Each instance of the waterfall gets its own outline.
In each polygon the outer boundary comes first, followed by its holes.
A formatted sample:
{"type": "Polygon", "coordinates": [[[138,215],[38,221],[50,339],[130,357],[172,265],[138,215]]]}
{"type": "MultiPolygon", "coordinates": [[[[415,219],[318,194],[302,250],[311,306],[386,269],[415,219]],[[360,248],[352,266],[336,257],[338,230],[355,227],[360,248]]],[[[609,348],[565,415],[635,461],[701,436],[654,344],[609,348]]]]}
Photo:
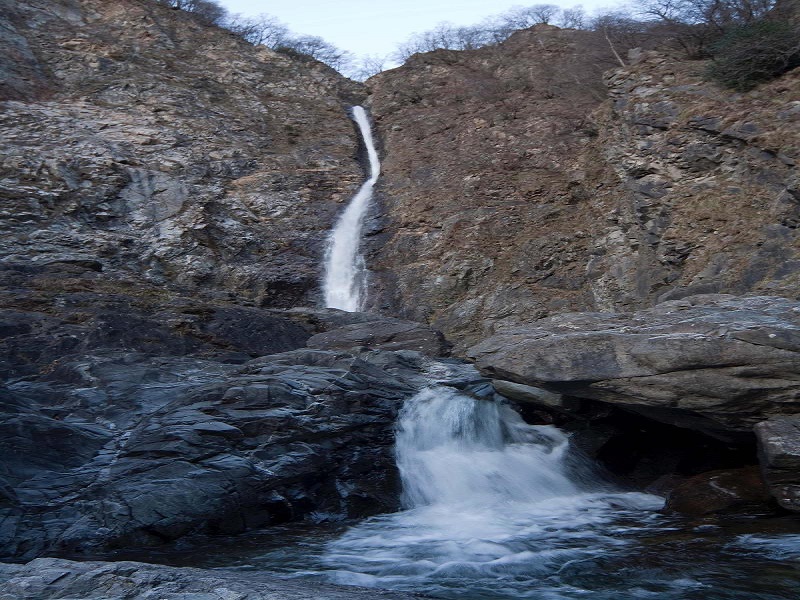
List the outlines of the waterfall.
{"type": "Polygon", "coordinates": [[[380,164],[373,140],[369,121],[364,107],[356,106],[352,108],[352,115],[359,128],[362,138],[367,149],[369,161],[369,176],[352,199],[338,220],[329,237],[325,260],[325,273],[323,285],[326,307],[341,309],[347,311],[358,311],[362,306],[366,289],[366,270],[363,257],[359,252],[363,222],[373,194],[373,188],[379,176],[380,164]]]}
{"type": "Polygon", "coordinates": [[[322,560],[332,581],[343,584],[423,591],[436,597],[480,600],[500,598],[564,598],[562,575],[630,547],[626,538],[663,504],[663,499],[643,493],[612,491],[598,481],[577,481],[570,460],[568,437],[555,427],[527,425],[509,405],[475,399],[449,387],[433,386],[408,399],[399,416],[395,452],[403,486],[403,511],[367,519],[328,544],[322,560]]]}
{"type": "Polygon", "coordinates": [[[577,488],[566,476],[563,464],[568,445],[566,436],[556,428],[528,426],[509,406],[487,401],[480,401],[448,388],[427,388],[408,401],[400,413],[396,443],[396,457],[403,484],[403,504],[409,508],[430,505],[457,505],[493,502],[497,500],[526,502],[577,493],[577,488]]]}

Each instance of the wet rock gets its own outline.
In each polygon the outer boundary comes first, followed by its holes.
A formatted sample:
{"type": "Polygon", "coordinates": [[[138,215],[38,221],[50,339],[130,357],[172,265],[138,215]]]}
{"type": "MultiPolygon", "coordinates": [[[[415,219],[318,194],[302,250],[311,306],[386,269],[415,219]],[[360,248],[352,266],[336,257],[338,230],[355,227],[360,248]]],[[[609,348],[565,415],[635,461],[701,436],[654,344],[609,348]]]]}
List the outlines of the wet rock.
{"type": "Polygon", "coordinates": [[[638,412],[653,419],[722,437],[748,436],[754,424],[772,415],[789,414],[800,410],[800,354],[800,303],[776,297],[736,297],[719,295],[701,296],[663,303],[652,309],[629,313],[574,313],[545,318],[526,327],[499,334],[471,348],[468,353],[484,374],[583,398],[599,400],[638,412]]]}
{"type": "Polygon", "coordinates": [[[278,579],[257,573],[216,569],[178,568],[132,562],[79,562],[41,557],[25,565],[0,565],[0,600],[14,600],[65,599],[142,600],[157,597],[161,600],[303,600],[310,598],[321,600],[367,600],[375,597],[390,600],[409,600],[423,596],[380,590],[338,586],[313,582],[300,582],[278,579]]]}
{"type": "Polygon", "coordinates": [[[540,388],[499,379],[493,379],[491,383],[498,393],[517,402],[528,403],[551,410],[565,410],[569,408],[577,409],[576,400],[571,398],[566,398],[562,395],[540,388]]]}
{"type": "Polygon", "coordinates": [[[759,444],[759,451],[764,477],[773,496],[782,507],[794,511],[800,511],[800,414],[781,417],[775,417],[757,424],[755,430],[759,444]]]}
{"type": "Polygon", "coordinates": [[[372,351],[359,354],[306,349],[264,357],[240,366],[184,357],[157,357],[114,351],[73,358],[44,379],[9,383],[2,415],[2,485],[4,501],[0,503],[0,543],[4,558],[26,558],[52,553],[153,545],[194,532],[235,533],[273,523],[304,519],[319,521],[355,517],[396,509],[399,495],[392,445],[395,416],[403,401],[426,382],[422,355],[372,351]]]}
{"type": "Polygon", "coordinates": [[[680,483],[670,491],[664,509],[669,512],[676,512],[695,516],[739,512],[769,511],[771,497],[763,481],[759,467],[754,466],[737,469],[714,471],[694,476],[680,483]]]}

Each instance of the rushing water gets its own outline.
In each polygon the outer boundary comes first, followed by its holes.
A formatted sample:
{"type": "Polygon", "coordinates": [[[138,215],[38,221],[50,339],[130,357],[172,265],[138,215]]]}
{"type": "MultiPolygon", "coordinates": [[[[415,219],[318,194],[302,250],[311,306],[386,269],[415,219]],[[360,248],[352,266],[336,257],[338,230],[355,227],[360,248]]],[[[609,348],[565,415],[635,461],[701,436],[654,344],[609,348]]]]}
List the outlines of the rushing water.
{"type": "Polygon", "coordinates": [[[527,425],[509,406],[475,399],[446,387],[434,387],[422,391],[407,402],[399,418],[396,448],[397,462],[403,480],[405,511],[368,520],[328,544],[321,559],[337,583],[421,590],[445,597],[485,597],[540,598],[542,582],[568,566],[592,559],[627,542],[623,537],[611,535],[612,524],[630,515],[647,516],[664,504],[661,498],[639,493],[616,493],[604,490],[598,482],[589,482],[586,490],[575,481],[567,458],[568,440],[556,427],[527,425]]]}
{"type": "Polygon", "coordinates": [[[338,220],[329,237],[325,260],[325,273],[323,287],[326,307],[337,308],[348,311],[356,311],[362,308],[366,285],[366,270],[363,257],[359,252],[363,222],[373,194],[373,188],[379,177],[380,165],[366,111],[360,105],[352,108],[353,118],[357,123],[368,153],[369,165],[369,176],[352,199],[338,220]]]}
{"type": "Polygon", "coordinates": [[[652,495],[608,489],[571,456],[567,437],[555,427],[528,425],[507,405],[473,399],[448,387],[426,388],[405,404],[398,422],[396,453],[404,487],[404,511],[370,518],[346,530],[338,524],[310,527],[296,524],[238,538],[226,545],[217,539],[205,551],[195,545],[179,556],[147,556],[144,560],[272,572],[284,576],[418,592],[435,597],[461,600],[574,599],[607,600],[647,599],[662,600],[795,600],[800,597],[800,519],[793,517],[763,521],[744,518],[692,520],[658,513],[664,501],[652,495]]]}

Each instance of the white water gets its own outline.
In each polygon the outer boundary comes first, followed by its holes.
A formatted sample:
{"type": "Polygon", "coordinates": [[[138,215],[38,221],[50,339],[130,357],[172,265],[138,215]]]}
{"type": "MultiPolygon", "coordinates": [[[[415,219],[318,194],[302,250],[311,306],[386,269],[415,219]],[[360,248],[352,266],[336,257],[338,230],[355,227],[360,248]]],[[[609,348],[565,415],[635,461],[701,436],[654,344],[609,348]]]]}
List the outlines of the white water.
{"type": "Polygon", "coordinates": [[[359,252],[363,222],[372,198],[374,186],[378,179],[380,171],[380,164],[373,140],[369,121],[365,110],[360,105],[352,108],[353,117],[358,125],[368,153],[370,171],[368,178],[363,184],[340,217],[330,235],[325,260],[325,273],[323,287],[326,307],[336,308],[351,312],[361,310],[366,290],[366,270],[363,257],[359,252]]]}
{"type": "Polygon", "coordinates": [[[594,482],[587,491],[574,481],[568,464],[568,437],[552,426],[529,426],[508,406],[471,398],[444,386],[425,389],[405,404],[399,419],[396,447],[397,460],[403,482],[405,511],[368,519],[328,545],[323,561],[334,581],[345,584],[425,591],[438,596],[460,598],[560,598],[563,586],[548,584],[562,569],[603,556],[628,542],[614,524],[627,516],[642,521],[663,505],[663,499],[645,494],[609,492],[594,482]],[[554,595],[543,595],[548,588],[554,595]]]}

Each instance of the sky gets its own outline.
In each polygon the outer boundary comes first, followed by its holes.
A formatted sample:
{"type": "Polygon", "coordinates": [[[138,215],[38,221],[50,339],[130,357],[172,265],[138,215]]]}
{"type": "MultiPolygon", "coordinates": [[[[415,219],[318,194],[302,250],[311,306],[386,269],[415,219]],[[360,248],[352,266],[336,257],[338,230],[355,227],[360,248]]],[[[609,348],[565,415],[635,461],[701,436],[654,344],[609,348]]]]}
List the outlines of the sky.
{"type": "Polygon", "coordinates": [[[505,12],[515,6],[529,6],[537,4],[555,4],[567,9],[580,4],[590,15],[599,9],[612,7],[619,3],[611,0],[373,0],[218,0],[230,13],[250,16],[268,14],[278,18],[296,34],[319,36],[338,47],[359,56],[386,56],[392,52],[411,35],[429,30],[439,23],[445,21],[458,25],[473,25],[490,16],[505,12]]]}

